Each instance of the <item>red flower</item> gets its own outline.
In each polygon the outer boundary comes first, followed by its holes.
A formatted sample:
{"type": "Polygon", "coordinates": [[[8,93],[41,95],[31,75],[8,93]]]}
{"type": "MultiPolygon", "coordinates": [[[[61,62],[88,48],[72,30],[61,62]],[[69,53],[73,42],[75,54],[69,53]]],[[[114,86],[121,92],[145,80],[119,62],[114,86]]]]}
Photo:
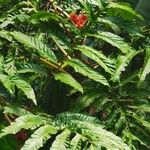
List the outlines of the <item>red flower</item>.
{"type": "Polygon", "coordinates": [[[70,15],[70,19],[75,26],[80,29],[84,26],[88,18],[85,14],[81,14],[77,15],[76,13],[71,13],[70,15]]]}

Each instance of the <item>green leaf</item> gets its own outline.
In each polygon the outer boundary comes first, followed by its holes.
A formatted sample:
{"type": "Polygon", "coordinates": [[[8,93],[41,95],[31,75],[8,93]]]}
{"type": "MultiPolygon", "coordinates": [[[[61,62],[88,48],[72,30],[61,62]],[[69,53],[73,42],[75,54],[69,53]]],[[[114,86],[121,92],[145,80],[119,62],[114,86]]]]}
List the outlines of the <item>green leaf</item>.
{"type": "Polygon", "coordinates": [[[34,23],[35,20],[40,21],[49,21],[47,20],[52,19],[58,21],[63,18],[60,18],[62,17],[56,14],[57,13],[52,13],[45,11],[40,11],[36,12],[36,13],[32,15],[30,19],[32,20],[30,21],[34,23]]]}
{"type": "Polygon", "coordinates": [[[87,93],[84,95],[78,98],[77,99],[72,107],[73,107],[72,110],[76,112],[79,112],[92,104],[97,98],[101,96],[101,94],[96,92],[90,91],[92,92],[87,93]]]}
{"type": "MultiPolygon", "coordinates": [[[[121,18],[115,17],[108,17],[108,20],[112,22],[112,24],[113,22],[112,27],[111,24],[109,25],[113,28],[111,29],[115,29],[113,23],[114,24],[116,25],[120,28],[118,29],[121,29],[119,33],[122,32],[122,28],[123,30],[124,31],[128,33],[133,36],[138,36],[136,37],[140,36],[138,37],[144,37],[142,34],[140,27],[141,26],[136,26],[136,22],[134,23],[128,20],[128,21],[121,18]]],[[[117,30],[113,30],[115,31],[117,30]]]]}
{"type": "Polygon", "coordinates": [[[55,62],[56,64],[57,59],[54,53],[50,48],[37,38],[30,36],[24,34],[20,32],[11,32],[10,35],[12,35],[15,39],[23,44],[28,47],[33,49],[35,53],[37,53],[41,57],[48,60],[49,61],[55,62]]]}
{"type": "Polygon", "coordinates": [[[89,139],[90,141],[94,141],[91,143],[93,144],[99,148],[101,147],[105,147],[106,149],[113,150],[119,149],[126,150],[130,150],[130,148],[124,143],[120,137],[118,137],[112,133],[105,130],[100,127],[93,125],[90,123],[86,123],[82,122],[84,123],[78,123],[79,126],[88,130],[82,130],[82,135],[89,139]]]}
{"type": "Polygon", "coordinates": [[[126,133],[126,137],[128,137],[128,138],[133,140],[134,141],[138,141],[143,145],[147,147],[147,143],[142,139],[141,139],[137,136],[130,132],[126,132],[125,135],[126,133]]]}
{"type": "Polygon", "coordinates": [[[62,82],[71,86],[75,89],[81,92],[82,93],[83,93],[83,89],[81,85],[70,75],[67,73],[56,73],[58,74],[54,74],[55,78],[55,80],[60,80],[62,82]]]}
{"type": "Polygon", "coordinates": [[[119,55],[117,59],[115,72],[114,73],[112,76],[111,80],[114,81],[116,81],[120,79],[120,75],[122,71],[125,71],[125,68],[129,63],[133,57],[137,54],[139,53],[137,52],[132,50],[132,51],[129,52],[125,55],[119,55]]]}
{"type": "Polygon", "coordinates": [[[89,77],[89,78],[101,83],[104,85],[109,86],[109,84],[105,77],[100,74],[97,72],[93,70],[81,62],[80,60],[76,59],[71,59],[67,61],[66,60],[64,64],[67,65],[72,66],[75,70],[77,72],[85,76],[89,77]]]}
{"type": "Polygon", "coordinates": [[[142,125],[150,131],[150,122],[145,120],[141,117],[136,114],[137,113],[133,113],[132,117],[135,119],[142,125]]]}
{"type": "Polygon", "coordinates": [[[61,113],[56,116],[55,120],[59,122],[57,123],[61,123],[64,124],[69,123],[69,120],[73,120],[71,121],[76,120],[83,122],[82,121],[88,122],[91,123],[89,122],[99,124],[100,122],[97,118],[90,116],[78,113],[64,112],[66,113],[61,113]]]}
{"type": "Polygon", "coordinates": [[[52,135],[57,133],[57,128],[54,127],[50,125],[47,125],[43,126],[36,130],[31,136],[31,138],[30,138],[26,141],[24,145],[21,149],[22,150],[37,150],[44,145],[45,142],[50,138],[51,138],[52,135]]]}
{"type": "Polygon", "coordinates": [[[120,31],[120,29],[118,25],[113,22],[114,21],[109,20],[109,17],[108,19],[106,18],[99,18],[97,19],[99,23],[100,21],[101,25],[102,23],[109,26],[111,29],[115,31],[115,32],[120,31]]]}
{"type": "Polygon", "coordinates": [[[18,63],[17,66],[17,70],[18,68],[17,73],[21,74],[28,73],[35,73],[41,75],[41,74],[46,75],[47,73],[46,69],[43,69],[45,68],[40,65],[32,63],[18,63]]]}
{"type": "Polygon", "coordinates": [[[4,109],[4,113],[8,114],[6,113],[10,114],[14,114],[18,116],[24,116],[22,115],[32,114],[30,112],[20,107],[18,107],[14,105],[9,105],[11,106],[5,106],[4,109]]]}
{"type": "Polygon", "coordinates": [[[12,37],[7,33],[9,32],[4,31],[0,31],[0,37],[3,38],[4,38],[10,42],[12,41],[12,37]]]}
{"type": "MultiPolygon", "coordinates": [[[[88,141],[92,144],[93,144],[98,148],[104,147],[111,150],[120,149],[126,150],[130,150],[130,149],[127,145],[123,143],[122,139],[119,137],[118,137],[112,133],[107,131],[104,129],[98,124],[94,123],[91,121],[86,121],[87,119],[82,121],[77,118],[78,119],[68,119],[68,118],[64,116],[65,118],[66,119],[61,119],[60,117],[60,124],[62,120],[62,123],[73,132],[76,132],[85,137],[86,137],[87,141],[88,141]]],[[[88,118],[88,116],[86,117],[88,118]]]]}
{"type": "Polygon", "coordinates": [[[0,72],[3,72],[4,68],[4,58],[1,54],[0,56],[0,72]]]}
{"type": "Polygon", "coordinates": [[[66,150],[65,142],[70,135],[72,133],[70,131],[66,129],[67,130],[65,130],[60,134],[56,137],[55,141],[53,142],[51,147],[50,150],[66,150]]]}
{"type": "Polygon", "coordinates": [[[11,79],[11,80],[18,88],[19,89],[27,96],[27,98],[31,99],[35,104],[37,104],[34,91],[30,84],[22,79],[16,76],[13,76],[11,79]]]}
{"type": "Polygon", "coordinates": [[[29,114],[29,115],[22,116],[16,119],[14,123],[13,121],[10,126],[6,127],[3,129],[2,130],[1,135],[0,133],[0,138],[6,135],[11,134],[15,134],[22,129],[34,129],[39,126],[46,123],[46,120],[45,120],[41,117],[29,114]]]}
{"type": "Polygon", "coordinates": [[[96,62],[102,67],[103,67],[105,71],[111,74],[114,72],[113,68],[115,67],[114,64],[114,62],[109,58],[107,58],[104,54],[103,55],[101,51],[98,51],[93,48],[86,46],[82,45],[84,46],[77,46],[76,49],[81,51],[84,55],[88,56],[88,57],[96,62]]]}
{"type": "Polygon", "coordinates": [[[88,3],[98,6],[101,10],[103,8],[102,4],[102,0],[87,0],[88,3]]]}
{"type": "Polygon", "coordinates": [[[143,105],[138,105],[128,106],[128,107],[133,109],[142,111],[147,112],[149,112],[150,114],[150,105],[148,104],[141,104],[143,105]]]}
{"type": "Polygon", "coordinates": [[[77,133],[71,141],[70,144],[70,150],[81,150],[81,142],[82,136],[81,135],[77,133]]]}
{"type": "Polygon", "coordinates": [[[15,15],[15,18],[21,22],[24,22],[29,20],[30,18],[30,16],[25,14],[17,14],[19,15],[15,15]]]}
{"type": "Polygon", "coordinates": [[[65,39],[62,40],[60,37],[60,34],[59,36],[55,34],[57,33],[50,33],[49,31],[50,36],[56,44],[61,51],[62,51],[66,58],[67,57],[69,56],[68,53],[72,53],[72,49],[70,43],[65,39]]]}
{"type": "Polygon", "coordinates": [[[114,34],[110,32],[106,32],[100,31],[96,34],[87,34],[87,36],[91,36],[102,40],[107,42],[113,46],[119,48],[117,49],[121,50],[122,53],[127,53],[132,50],[134,50],[123,40],[125,39],[123,39],[117,35],[114,34]]]}
{"type": "Polygon", "coordinates": [[[9,92],[13,95],[13,87],[14,85],[8,76],[3,74],[0,74],[0,81],[3,85],[8,91],[9,92]]]}
{"type": "Polygon", "coordinates": [[[111,9],[112,12],[120,15],[124,18],[129,20],[131,17],[131,19],[135,18],[142,19],[143,21],[143,17],[132,9],[132,8],[127,5],[127,3],[115,3],[111,2],[107,7],[107,8],[111,9]]]}
{"type": "Polygon", "coordinates": [[[1,150],[16,150],[17,148],[17,143],[14,137],[15,136],[10,135],[5,137],[4,137],[0,139],[0,146],[1,150]]]}
{"type": "Polygon", "coordinates": [[[142,69],[139,76],[140,80],[139,82],[141,82],[145,80],[146,75],[150,73],[150,48],[149,46],[146,50],[146,54],[143,68],[142,69]]]}

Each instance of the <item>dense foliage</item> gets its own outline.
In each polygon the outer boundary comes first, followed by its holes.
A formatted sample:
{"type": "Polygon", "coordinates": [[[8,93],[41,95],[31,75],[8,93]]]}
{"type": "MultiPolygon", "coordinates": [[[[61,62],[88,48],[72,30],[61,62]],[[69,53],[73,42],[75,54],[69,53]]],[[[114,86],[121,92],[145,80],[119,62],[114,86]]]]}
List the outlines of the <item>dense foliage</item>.
{"type": "Polygon", "coordinates": [[[14,150],[18,149],[27,150],[47,149],[56,150],[101,150],[105,149],[112,150],[148,150],[150,147],[150,49],[150,29],[145,23],[143,17],[132,9],[129,4],[117,1],[107,0],[71,0],[61,1],[51,0],[47,1],[37,0],[18,0],[14,1],[8,0],[1,0],[0,3],[0,99],[1,122],[0,127],[0,147],[5,150],[14,150]]]}

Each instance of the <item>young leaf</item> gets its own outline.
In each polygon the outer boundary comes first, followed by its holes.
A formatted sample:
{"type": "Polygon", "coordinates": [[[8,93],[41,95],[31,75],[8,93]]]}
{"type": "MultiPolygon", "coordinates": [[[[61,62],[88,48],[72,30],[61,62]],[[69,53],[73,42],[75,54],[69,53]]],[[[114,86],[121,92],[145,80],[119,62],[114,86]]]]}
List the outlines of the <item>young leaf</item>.
{"type": "Polygon", "coordinates": [[[71,86],[75,89],[81,92],[82,93],[83,93],[83,89],[81,85],[70,75],[67,73],[61,73],[63,72],[55,74],[54,73],[55,79],[56,80],[60,80],[62,82],[71,86]]]}
{"type": "Polygon", "coordinates": [[[65,65],[67,65],[72,66],[75,70],[77,72],[85,76],[89,77],[89,78],[101,83],[104,85],[109,86],[109,84],[105,77],[100,74],[97,72],[93,70],[81,62],[80,60],[76,59],[72,59],[67,61],[66,60],[65,65]]]}

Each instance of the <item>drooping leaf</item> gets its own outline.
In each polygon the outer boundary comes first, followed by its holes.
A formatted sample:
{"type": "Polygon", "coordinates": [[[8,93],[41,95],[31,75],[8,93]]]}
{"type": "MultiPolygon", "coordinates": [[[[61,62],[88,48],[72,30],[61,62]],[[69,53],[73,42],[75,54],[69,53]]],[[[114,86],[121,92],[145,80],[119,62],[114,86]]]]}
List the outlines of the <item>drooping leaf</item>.
{"type": "Polygon", "coordinates": [[[29,20],[30,18],[30,16],[25,14],[17,14],[16,16],[15,14],[15,18],[21,22],[24,22],[29,20]]]}
{"type": "MultiPolygon", "coordinates": [[[[93,121],[88,121],[88,117],[87,115],[87,119],[82,121],[77,118],[71,120],[67,117],[64,119],[60,117],[59,119],[59,123],[63,123],[66,127],[70,129],[71,131],[76,132],[80,134],[85,137],[86,137],[87,140],[93,144],[98,148],[104,147],[108,149],[119,149],[130,150],[130,149],[126,144],[125,145],[121,139],[112,133],[107,131],[101,127],[96,123],[91,122],[93,121]],[[82,130],[79,129],[83,128],[82,129],[82,130]]],[[[64,115],[63,117],[65,117],[64,115]]]]}
{"type": "Polygon", "coordinates": [[[71,132],[70,131],[66,129],[67,130],[65,130],[60,134],[57,136],[55,140],[52,144],[51,148],[49,149],[54,150],[65,150],[66,148],[65,143],[66,139],[70,136],[71,132]]]}
{"type": "MultiPolygon", "coordinates": [[[[128,33],[133,36],[138,36],[143,37],[140,27],[141,26],[136,26],[136,24],[132,23],[134,22],[129,21],[116,17],[108,17],[107,19],[113,23],[112,25],[112,27],[110,23],[110,25],[111,26],[113,30],[115,26],[113,24],[117,25],[119,28],[121,33],[122,29],[128,33]]],[[[116,31],[115,29],[114,31],[116,31]]]]}
{"type": "Polygon", "coordinates": [[[105,18],[98,18],[98,22],[105,24],[103,25],[108,25],[111,29],[115,31],[115,32],[120,31],[119,25],[116,24],[108,18],[109,19],[105,18]]]}
{"type": "Polygon", "coordinates": [[[2,130],[1,135],[0,133],[0,138],[6,135],[11,134],[15,134],[22,129],[33,129],[41,125],[46,123],[46,120],[45,120],[41,117],[33,115],[29,114],[31,115],[28,115],[22,116],[16,119],[14,123],[13,121],[10,126],[6,127],[3,129],[2,130]]]}
{"type": "Polygon", "coordinates": [[[70,145],[70,150],[80,150],[81,148],[81,142],[82,136],[81,135],[77,133],[73,139],[71,140],[70,145]]]}
{"type": "Polygon", "coordinates": [[[146,112],[150,112],[150,105],[148,104],[141,104],[143,105],[139,105],[127,106],[133,109],[142,111],[146,112]]]}
{"type": "Polygon", "coordinates": [[[128,138],[134,140],[132,141],[137,141],[141,143],[143,145],[147,147],[147,143],[143,140],[141,139],[137,136],[130,132],[124,133],[126,134],[126,138],[127,136],[128,138]]]}
{"type": "Polygon", "coordinates": [[[83,92],[83,88],[82,87],[70,74],[61,72],[61,73],[54,74],[55,78],[55,80],[60,80],[62,82],[71,86],[75,89],[81,92],[82,94],[83,92]]]}
{"type": "Polygon", "coordinates": [[[114,62],[109,58],[107,58],[104,54],[103,55],[101,51],[98,51],[93,48],[86,46],[77,46],[76,49],[81,51],[81,52],[87,56],[91,59],[97,62],[100,66],[104,68],[105,71],[111,74],[114,72],[113,68],[115,67],[114,64],[114,62]]]}
{"type": "Polygon", "coordinates": [[[1,38],[5,38],[7,40],[11,42],[12,41],[12,37],[7,33],[9,32],[4,31],[0,31],[0,36],[1,38]]]}
{"type": "Polygon", "coordinates": [[[40,65],[32,63],[18,63],[17,66],[17,70],[18,68],[17,73],[21,74],[28,73],[36,73],[40,75],[42,75],[40,74],[46,75],[47,73],[46,69],[43,69],[45,68],[40,66],[40,65]]]}
{"type": "Polygon", "coordinates": [[[130,7],[128,7],[130,6],[126,4],[128,3],[116,3],[112,2],[106,7],[110,9],[111,9],[112,12],[120,15],[124,18],[129,20],[130,19],[136,18],[141,19],[143,19],[143,17],[130,7]]]}
{"type": "Polygon", "coordinates": [[[104,76],[103,76],[97,72],[93,70],[81,62],[80,60],[76,59],[72,59],[64,62],[66,63],[64,64],[71,66],[75,69],[75,71],[81,74],[90,78],[91,79],[101,83],[107,86],[109,86],[109,84],[107,80],[106,80],[104,76]]]}
{"type": "Polygon", "coordinates": [[[140,80],[139,82],[141,82],[145,80],[146,75],[150,73],[150,48],[149,46],[146,50],[146,54],[145,58],[144,65],[139,76],[140,80]]]}
{"type": "Polygon", "coordinates": [[[99,94],[101,93],[93,92],[94,91],[87,93],[84,95],[78,98],[72,107],[73,107],[72,110],[76,112],[79,112],[92,104],[94,101],[95,100],[102,95],[99,94]]]}
{"type": "Polygon", "coordinates": [[[50,138],[51,138],[52,135],[57,133],[57,128],[54,127],[50,125],[46,125],[44,126],[43,126],[36,130],[31,136],[31,138],[26,141],[24,145],[21,149],[22,150],[37,150],[44,145],[45,142],[50,138]]]}
{"type": "Polygon", "coordinates": [[[4,64],[4,58],[1,54],[0,56],[0,72],[3,72],[4,64]]]}
{"type": "Polygon", "coordinates": [[[23,44],[28,47],[33,49],[35,53],[37,53],[41,57],[48,60],[49,61],[55,62],[56,64],[57,59],[54,53],[50,48],[37,38],[30,36],[24,34],[20,32],[11,32],[10,35],[12,35],[15,39],[23,44]]]}
{"type": "Polygon", "coordinates": [[[27,98],[31,99],[35,104],[37,104],[35,94],[33,89],[29,83],[20,78],[16,76],[13,76],[11,79],[11,80],[18,88],[19,89],[27,96],[27,98]]]}
{"type": "Polygon", "coordinates": [[[4,109],[4,113],[8,114],[6,113],[10,114],[14,114],[18,116],[24,116],[22,115],[32,114],[30,112],[20,107],[18,107],[14,105],[9,105],[11,106],[5,106],[4,109]]]}
{"type": "Polygon", "coordinates": [[[14,85],[10,79],[9,76],[2,74],[0,74],[0,81],[3,85],[8,91],[9,92],[13,95],[14,90],[13,87],[14,85]]]}
{"type": "Polygon", "coordinates": [[[125,67],[128,65],[131,60],[138,52],[132,50],[132,51],[129,52],[125,55],[119,55],[117,59],[115,72],[114,73],[112,76],[111,80],[114,81],[116,81],[120,79],[120,75],[122,71],[125,71],[125,67]]]}
{"type": "Polygon", "coordinates": [[[45,11],[39,11],[35,13],[31,16],[30,21],[34,23],[34,21],[37,21],[35,20],[40,21],[49,21],[47,20],[52,19],[58,21],[61,19],[61,16],[57,15],[56,13],[52,13],[45,11]]]}
{"type": "Polygon", "coordinates": [[[135,119],[142,125],[150,131],[150,122],[144,119],[137,115],[138,114],[133,113],[132,117],[135,119]]]}
{"type": "MultiPolygon", "coordinates": [[[[69,120],[67,121],[71,120],[75,120],[88,122],[95,123],[100,123],[98,119],[94,117],[82,114],[78,113],[65,112],[65,113],[58,114],[55,119],[57,119],[55,120],[62,123],[66,123],[64,122],[66,121],[69,120]]],[[[67,123],[69,123],[69,122],[65,122],[67,123]]]]}
{"type": "Polygon", "coordinates": [[[123,38],[119,37],[119,36],[114,34],[110,32],[99,31],[97,34],[87,34],[87,36],[91,36],[102,40],[107,42],[113,46],[119,48],[117,49],[121,50],[122,53],[127,53],[133,49],[125,42],[123,38]]]}
{"type": "Polygon", "coordinates": [[[93,5],[94,5],[98,6],[101,10],[103,8],[102,1],[100,0],[87,0],[87,2],[93,5]]]}

